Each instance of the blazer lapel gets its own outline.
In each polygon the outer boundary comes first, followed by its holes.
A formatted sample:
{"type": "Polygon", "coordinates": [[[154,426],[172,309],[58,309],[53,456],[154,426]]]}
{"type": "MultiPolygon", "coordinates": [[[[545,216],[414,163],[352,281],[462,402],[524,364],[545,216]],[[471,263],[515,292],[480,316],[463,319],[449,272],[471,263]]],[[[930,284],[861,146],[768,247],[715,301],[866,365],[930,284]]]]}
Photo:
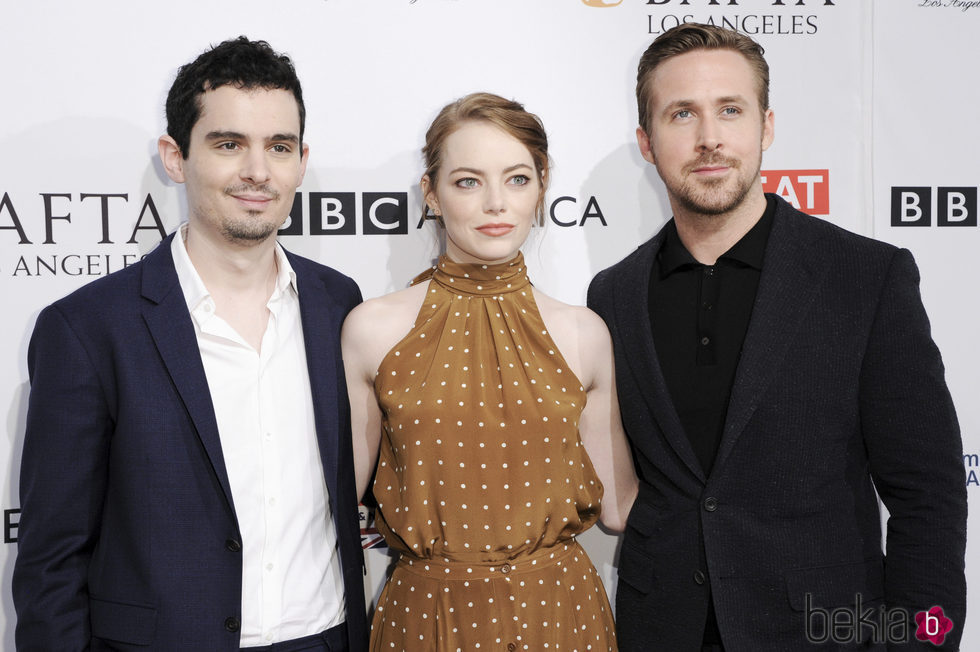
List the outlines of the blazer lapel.
{"type": "Polygon", "coordinates": [[[779,202],[767,246],[757,294],[733,385],[723,434],[712,470],[720,469],[749,421],[766,389],[774,377],[810,306],[821,278],[820,262],[811,258],[806,225],[787,203],[779,202]]]}
{"type": "MultiPolygon", "coordinates": [[[[663,243],[665,230],[661,231],[641,247],[640,255],[632,257],[623,282],[615,286],[615,316],[617,328],[622,334],[622,340],[629,343],[631,350],[624,356],[627,360],[638,392],[646,402],[649,410],[667,441],[690,471],[703,482],[706,478],[682,425],[666,385],[653,340],[649,306],[649,280],[657,254],[663,243]]],[[[642,441],[636,441],[636,445],[643,446],[642,441]]],[[[664,318],[670,317],[664,312],[664,318]]]]}
{"type": "Polygon", "coordinates": [[[303,260],[287,252],[291,265],[296,273],[301,317],[314,413],[318,446],[331,503],[338,496],[339,416],[346,407],[338,405],[339,358],[337,352],[342,313],[321,279],[309,271],[303,260]]]}
{"type": "Polygon", "coordinates": [[[170,247],[173,235],[171,235],[143,260],[142,295],[147,301],[143,304],[142,315],[163,361],[186,408],[209,459],[232,514],[235,510],[219,437],[215,414],[193,324],[175,270],[170,247]]]}

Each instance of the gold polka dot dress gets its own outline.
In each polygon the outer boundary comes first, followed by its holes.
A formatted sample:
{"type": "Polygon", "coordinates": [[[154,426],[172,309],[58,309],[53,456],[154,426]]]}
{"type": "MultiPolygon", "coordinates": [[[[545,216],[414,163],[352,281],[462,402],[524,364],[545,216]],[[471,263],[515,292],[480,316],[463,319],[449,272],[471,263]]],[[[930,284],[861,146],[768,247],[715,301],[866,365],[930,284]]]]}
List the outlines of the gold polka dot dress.
{"type": "Polygon", "coordinates": [[[373,491],[378,502],[377,525],[390,547],[402,553],[379,599],[372,626],[371,650],[564,650],[616,650],[614,626],[605,591],[589,557],[573,538],[597,521],[603,489],[578,435],[578,423],[586,398],[584,388],[565,362],[546,329],[533,298],[522,254],[507,263],[486,266],[455,263],[444,256],[414,283],[429,281],[425,300],[411,332],[384,356],[374,386],[383,416],[383,435],[373,491]]]}

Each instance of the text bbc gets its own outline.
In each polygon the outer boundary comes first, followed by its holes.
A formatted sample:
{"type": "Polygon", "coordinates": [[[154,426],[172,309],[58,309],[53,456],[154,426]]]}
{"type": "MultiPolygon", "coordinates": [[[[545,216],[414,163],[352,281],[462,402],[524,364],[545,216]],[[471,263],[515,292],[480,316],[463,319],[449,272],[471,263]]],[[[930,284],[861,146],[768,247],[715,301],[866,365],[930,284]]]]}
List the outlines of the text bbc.
{"type": "Polygon", "coordinates": [[[977,203],[978,187],[942,187],[920,186],[891,187],[891,227],[931,227],[978,227],[977,203]]]}

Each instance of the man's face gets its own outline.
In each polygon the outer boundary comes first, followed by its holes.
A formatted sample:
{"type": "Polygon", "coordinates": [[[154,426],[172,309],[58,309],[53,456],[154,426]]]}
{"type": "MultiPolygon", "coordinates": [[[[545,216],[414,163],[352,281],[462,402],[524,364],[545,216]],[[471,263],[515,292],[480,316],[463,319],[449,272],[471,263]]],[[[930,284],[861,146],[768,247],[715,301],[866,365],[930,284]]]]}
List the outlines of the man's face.
{"type": "Polygon", "coordinates": [[[205,92],[201,97],[201,114],[190,135],[189,157],[183,159],[167,136],[161,137],[160,148],[165,167],[173,180],[185,183],[191,224],[209,237],[240,245],[255,244],[273,236],[289,215],[296,189],[303,180],[309,149],[299,141],[299,107],[292,93],[278,89],[261,89],[243,90],[227,85],[205,92]]]}
{"type": "Polygon", "coordinates": [[[669,193],[672,207],[703,215],[725,214],[739,207],[759,180],[762,153],[773,141],[774,116],[771,110],[762,111],[758,99],[758,81],[747,60],[734,50],[696,50],[667,59],[651,73],[649,104],[649,125],[637,129],[637,139],[643,157],[655,165],[669,193]]]}

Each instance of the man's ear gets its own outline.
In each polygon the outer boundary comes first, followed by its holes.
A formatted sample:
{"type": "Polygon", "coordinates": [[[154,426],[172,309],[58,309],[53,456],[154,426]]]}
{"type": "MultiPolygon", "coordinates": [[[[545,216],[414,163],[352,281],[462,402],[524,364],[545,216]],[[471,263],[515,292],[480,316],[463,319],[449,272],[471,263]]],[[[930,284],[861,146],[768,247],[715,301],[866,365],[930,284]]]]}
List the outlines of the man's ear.
{"type": "Polygon", "coordinates": [[[642,127],[637,127],[636,132],[637,141],[642,157],[650,163],[656,165],[655,157],[652,150],[650,138],[642,127]]]}
{"type": "Polygon", "coordinates": [[[762,146],[763,151],[767,150],[774,141],[774,113],[771,109],[767,109],[764,115],[763,127],[762,146]]]}
{"type": "Polygon", "coordinates": [[[299,181],[296,186],[302,185],[302,182],[305,177],[305,175],[309,158],[309,145],[303,142],[301,150],[301,163],[299,175],[299,181]]]}
{"type": "Polygon", "coordinates": [[[161,161],[169,177],[176,183],[182,183],[186,180],[183,169],[184,159],[180,148],[174,139],[168,135],[162,135],[158,140],[158,150],[161,161]]]}

